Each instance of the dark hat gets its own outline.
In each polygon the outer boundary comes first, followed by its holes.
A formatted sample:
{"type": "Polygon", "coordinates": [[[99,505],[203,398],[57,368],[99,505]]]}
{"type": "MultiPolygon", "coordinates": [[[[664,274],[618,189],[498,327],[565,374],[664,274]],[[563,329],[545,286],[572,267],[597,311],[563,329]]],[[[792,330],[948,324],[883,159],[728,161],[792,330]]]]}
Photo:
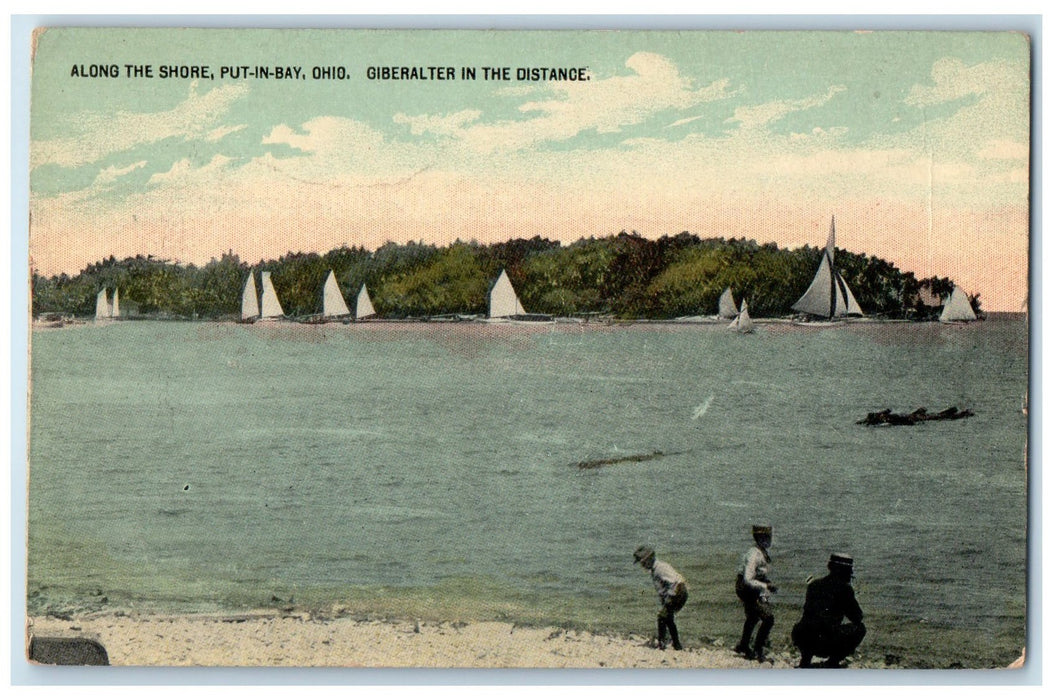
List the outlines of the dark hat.
{"type": "Polygon", "coordinates": [[[828,563],[828,568],[832,568],[836,566],[841,567],[845,567],[849,569],[853,568],[853,558],[847,554],[837,553],[832,553],[828,563]]]}
{"type": "Polygon", "coordinates": [[[754,536],[763,535],[772,535],[772,526],[768,525],[758,525],[756,524],[752,526],[752,533],[754,536]]]}
{"type": "Polygon", "coordinates": [[[640,546],[635,550],[634,554],[634,558],[636,562],[640,562],[650,557],[654,556],[655,552],[652,548],[645,546],[640,546]]]}

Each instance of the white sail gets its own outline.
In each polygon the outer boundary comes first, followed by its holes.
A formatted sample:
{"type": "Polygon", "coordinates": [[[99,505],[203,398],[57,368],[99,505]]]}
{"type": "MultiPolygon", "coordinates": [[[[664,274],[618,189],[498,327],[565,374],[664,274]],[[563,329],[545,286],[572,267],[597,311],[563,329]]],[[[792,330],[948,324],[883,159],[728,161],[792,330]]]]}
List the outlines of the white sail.
{"type": "Polygon", "coordinates": [[[500,275],[490,292],[489,299],[489,317],[494,318],[513,316],[526,313],[518,298],[505,270],[502,270],[500,275]]]}
{"type": "Polygon", "coordinates": [[[107,298],[107,289],[103,288],[97,295],[95,316],[96,320],[111,318],[111,307],[107,298]]]}
{"type": "Polygon", "coordinates": [[[734,300],[732,292],[730,287],[727,287],[721,295],[718,302],[718,314],[720,318],[731,319],[735,317],[739,313],[734,300]]]}
{"type": "Polygon", "coordinates": [[[259,315],[259,303],[254,278],[254,272],[250,271],[250,273],[244,287],[243,291],[241,309],[241,316],[242,320],[256,319],[259,315]]]}
{"type": "Polygon", "coordinates": [[[328,317],[348,316],[350,311],[343,297],[336,280],[334,272],[331,269],[324,284],[323,297],[323,316],[328,317]]]}
{"type": "Polygon", "coordinates": [[[363,319],[372,316],[376,314],[365,284],[363,284],[357,297],[356,304],[356,311],[355,315],[356,319],[363,319]]]}
{"type": "Polygon", "coordinates": [[[268,271],[261,271],[261,286],[260,319],[274,319],[283,317],[284,313],[277,296],[271,278],[271,273],[268,271]]]}
{"type": "Polygon", "coordinates": [[[112,317],[117,318],[120,316],[119,303],[119,289],[115,288],[113,296],[112,307],[112,317]]]}
{"type": "Polygon", "coordinates": [[[944,307],[939,319],[941,322],[974,321],[977,319],[967,296],[956,284],[952,293],[945,303],[944,307]]]}
{"type": "Polygon", "coordinates": [[[754,324],[749,316],[747,303],[743,299],[741,310],[734,320],[729,324],[728,328],[736,331],[740,333],[751,333],[754,329],[754,324]]]}
{"type": "Polygon", "coordinates": [[[796,311],[826,318],[842,317],[848,315],[863,315],[862,311],[843,277],[833,267],[834,255],[835,229],[834,219],[832,217],[830,234],[817,271],[811,284],[802,296],[792,307],[796,311]]]}
{"type": "Polygon", "coordinates": [[[859,305],[847,284],[839,273],[837,273],[836,279],[844,296],[845,308],[844,315],[864,316],[864,315],[859,305]]]}

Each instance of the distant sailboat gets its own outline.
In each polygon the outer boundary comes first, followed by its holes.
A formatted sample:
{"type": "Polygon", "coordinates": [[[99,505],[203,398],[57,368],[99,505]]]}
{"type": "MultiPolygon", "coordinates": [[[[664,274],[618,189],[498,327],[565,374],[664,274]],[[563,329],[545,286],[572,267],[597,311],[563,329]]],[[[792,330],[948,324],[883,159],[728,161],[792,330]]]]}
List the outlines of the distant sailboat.
{"type": "Polygon", "coordinates": [[[259,302],[254,279],[256,274],[251,270],[243,290],[241,310],[241,320],[244,322],[250,322],[256,320],[260,314],[259,302]]]}
{"type": "Polygon", "coordinates": [[[748,306],[745,300],[743,300],[741,310],[733,321],[729,324],[728,328],[736,331],[740,333],[752,333],[754,330],[754,324],[751,319],[748,312],[748,306]]]}
{"type": "Polygon", "coordinates": [[[835,227],[833,216],[828,241],[815,276],[811,284],[802,296],[792,307],[796,311],[814,316],[831,319],[854,315],[859,316],[863,314],[850,289],[841,275],[834,267],[835,227]]]}
{"type": "Polygon", "coordinates": [[[511,283],[505,270],[502,270],[497,280],[490,291],[489,298],[489,317],[492,319],[505,318],[526,313],[511,283]]]}
{"type": "Polygon", "coordinates": [[[271,271],[261,271],[261,283],[260,320],[276,320],[284,317],[284,312],[279,301],[271,279],[271,271]]]}
{"type": "Polygon", "coordinates": [[[96,300],[95,320],[97,321],[110,319],[112,316],[112,306],[107,297],[107,289],[104,288],[98,292],[96,300]]]}
{"type": "Polygon", "coordinates": [[[506,270],[502,270],[489,295],[489,322],[502,322],[507,321],[526,324],[555,323],[551,316],[543,314],[530,314],[525,311],[507,275],[506,270]]]}
{"type": "Polygon", "coordinates": [[[361,320],[377,315],[373,306],[365,284],[363,284],[357,297],[355,316],[356,320],[361,320]]]}
{"type": "Polygon", "coordinates": [[[343,297],[336,280],[334,272],[330,270],[325,282],[323,292],[323,317],[328,318],[345,317],[350,316],[350,311],[343,297]]]}
{"type": "Polygon", "coordinates": [[[120,318],[119,297],[119,289],[115,287],[113,297],[111,308],[111,318],[120,318]]]}
{"type": "Polygon", "coordinates": [[[727,287],[721,295],[718,302],[718,317],[724,319],[732,319],[736,317],[739,312],[737,307],[730,287],[727,287]]]}
{"type": "Polygon", "coordinates": [[[974,312],[967,296],[959,286],[955,285],[952,293],[945,303],[939,319],[943,323],[966,322],[978,320],[974,312]]]}

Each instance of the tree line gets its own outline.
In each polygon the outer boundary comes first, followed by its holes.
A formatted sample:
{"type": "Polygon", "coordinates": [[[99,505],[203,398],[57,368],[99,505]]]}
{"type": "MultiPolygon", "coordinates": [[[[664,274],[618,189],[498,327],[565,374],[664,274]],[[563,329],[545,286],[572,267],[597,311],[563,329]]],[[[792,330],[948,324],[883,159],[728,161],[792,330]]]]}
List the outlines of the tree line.
{"type": "MultiPolygon", "coordinates": [[[[119,288],[122,307],[139,316],[214,319],[238,317],[242,289],[250,270],[268,270],[287,316],[304,317],[320,313],[323,281],[331,268],[345,297],[352,303],[361,285],[366,284],[380,317],[413,318],[456,313],[486,314],[488,290],[504,268],[527,311],[558,316],[605,315],[625,319],[663,319],[715,313],[720,292],[731,286],[737,301],[747,300],[753,317],[791,316],[791,306],[811,283],[824,248],[806,247],[790,250],[745,239],[704,238],[685,232],[652,240],[624,232],[613,236],[582,239],[566,245],[540,237],[485,244],[458,241],[444,247],[424,243],[386,244],[375,250],[344,246],[325,253],[289,253],[277,259],[248,264],[231,251],[204,265],[182,264],[142,255],[121,260],[109,258],[90,265],[76,275],[32,276],[33,314],[58,313],[85,316],[94,314],[96,295],[101,288],[119,288]]],[[[924,320],[933,317],[955,284],[947,278],[918,279],[880,258],[838,250],[835,263],[867,316],[924,320]]],[[[979,295],[969,296],[975,310],[979,311],[979,295]]]]}

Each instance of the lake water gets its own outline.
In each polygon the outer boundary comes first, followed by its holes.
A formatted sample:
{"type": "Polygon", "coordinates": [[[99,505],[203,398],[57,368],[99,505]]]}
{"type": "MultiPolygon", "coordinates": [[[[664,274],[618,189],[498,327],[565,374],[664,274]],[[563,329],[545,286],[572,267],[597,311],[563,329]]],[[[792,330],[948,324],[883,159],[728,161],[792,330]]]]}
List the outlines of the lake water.
{"type": "Polygon", "coordinates": [[[773,523],[778,620],[772,644],[786,649],[808,576],[822,574],[830,551],[846,551],[856,558],[856,589],[871,629],[860,653],[896,656],[904,666],[994,666],[1015,658],[1024,642],[1027,504],[1026,440],[1027,330],[1022,316],[998,315],[978,325],[856,324],[820,329],[766,323],[751,337],[727,332],[722,325],[538,326],[459,324],[261,325],[131,322],[32,333],[28,601],[30,613],[118,608],[162,612],[229,611],[290,604],[376,615],[505,619],[650,634],[655,601],[649,578],[631,559],[635,547],[646,542],[688,577],[692,596],[679,622],[686,640],[734,644],[742,614],[731,585],[753,521],[773,523]],[[971,419],[879,429],[855,424],[870,411],[953,407],[973,409],[971,419]],[[657,453],[654,459],[581,470],[578,462],[657,453]]]}

